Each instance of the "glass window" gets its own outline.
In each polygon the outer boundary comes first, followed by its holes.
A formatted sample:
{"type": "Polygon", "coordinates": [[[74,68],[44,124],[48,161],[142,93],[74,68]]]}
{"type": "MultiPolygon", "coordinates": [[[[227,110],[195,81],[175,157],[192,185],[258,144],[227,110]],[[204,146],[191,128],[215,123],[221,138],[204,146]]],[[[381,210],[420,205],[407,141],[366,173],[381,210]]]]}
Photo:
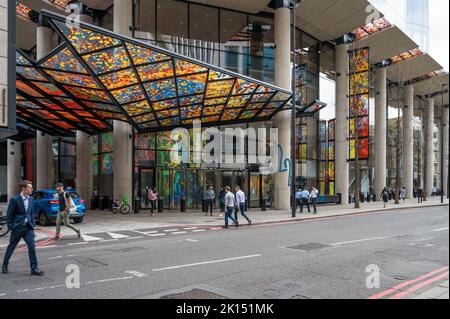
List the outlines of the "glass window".
{"type": "Polygon", "coordinates": [[[249,43],[248,22],[248,15],[221,9],[220,16],[220,40],[221,50],[225,51],[221,58],[221,66],[235,72],[247,75],[245,68],[248,64],[244,64],[245,50],[248,52],[249,43]]]}
{"type": "Polygon", "coordinates": [[[151,150],[155,149],[155,133],[147,133],[143,134],[136,134],[135,147],[136,149],[147,150],[151,150]]]}
{"type": "Polygon", "coordinates": [[[136,23],[136,32],[135,36],[139,38],[151,40],[155,40],[155,36],[156,22],[155,16],[156,0],[137,0],[135,8],[136,8],[135,16],[136,20],[135,25],[136,23]]]}
{"type": "Polygon", "coordinates": [[[268,82],[274,82],[275,60],[275,49],[274,32],[273,19],[262,18],[254,16],[250,16],[248,28],[249,38],[249,75],[254,78],[268,82]]]}
{"type": "Polygon", "coordinates": [[[172,42],[172,37],[177,37],[188,38],[188,5],[187,3],[171,0],[165,0],[163,1],[158,1],[157,6],[157,19],[158,40],[165,42],[172,42]],[[175,18],[173,14],[175,12],[177,13],[175,18]]]}
{"type": "Polygon", "coordinates": [[[190,31],[189,35],[190,39],[207,41],[217,43],[219,42],[219,37],[218,20],[219,14],[218,9],[213,8],[199,5],[191,4],[189,9],[190,19],[190,31]]]}

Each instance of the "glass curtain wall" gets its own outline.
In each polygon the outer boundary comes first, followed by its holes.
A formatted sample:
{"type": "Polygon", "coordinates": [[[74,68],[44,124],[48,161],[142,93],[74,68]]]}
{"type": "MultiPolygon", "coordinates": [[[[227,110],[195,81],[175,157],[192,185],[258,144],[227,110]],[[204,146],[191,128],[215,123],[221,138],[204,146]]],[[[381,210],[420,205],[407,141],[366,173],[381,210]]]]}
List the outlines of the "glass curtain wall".
{"type": "Polygon", "coordinates": [[[111,132],[92,137],[93,171],[93,186],[94,194],[103,197],[108,197],[112,200],[113,192],[113,171],[112,167],[113,159],[113,136],[111,132]]]}

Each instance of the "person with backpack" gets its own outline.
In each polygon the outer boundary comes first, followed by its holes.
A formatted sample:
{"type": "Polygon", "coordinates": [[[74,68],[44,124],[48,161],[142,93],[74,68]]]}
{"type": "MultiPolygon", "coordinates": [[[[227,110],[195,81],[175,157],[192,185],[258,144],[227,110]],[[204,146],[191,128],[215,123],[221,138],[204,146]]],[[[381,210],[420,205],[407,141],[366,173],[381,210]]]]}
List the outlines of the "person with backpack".
{"type": "Polygon", "coordinates": [[[80,230],[71,225],[69,221],[69,215],[76,212],[76,207],[70,194],[64,190],[64,185],[61,183],[56,183],[55,187],[58,194],[59,206],[59,210],[56,223],[56,231],[55,235],[54,240],[60,240],[60,235],[61,225],[63,222],[65,226],[73,230],[77,235],[79,239],[81,235],[80,230]]]}
{"type": "Polygon", "coordinates": [[[383,189],[380,197],[381,197],[383,201],[383,206],[384,204],[383,208],[386,208],[387,204],[389,200],[389,192],[385,186],[384,189],[383,189]]]}

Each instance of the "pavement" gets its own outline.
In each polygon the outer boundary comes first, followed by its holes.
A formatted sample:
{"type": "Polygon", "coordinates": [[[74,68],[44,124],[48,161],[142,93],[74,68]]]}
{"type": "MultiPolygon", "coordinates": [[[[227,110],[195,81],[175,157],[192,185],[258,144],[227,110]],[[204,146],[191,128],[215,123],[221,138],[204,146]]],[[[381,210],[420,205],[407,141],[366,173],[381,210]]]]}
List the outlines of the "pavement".
{"type": "MultiPolygon", "coordinates": [[[[79,240],[72,233],[58,242],[39,245],[37,251],[41,269],[46,272],[44,277],[29,277],[27,249],[17,250],[10,263],[10,275],[0,275],[0,298],[53,298],[128,298],[173,299],[186,298],[221,299],[252,298],[272,299],[448,299],[449,263],[449,207],[437,205],[418,208],[379,210],[368,213],[313,219],[294,220],[286,218],[282,221],[225,229],[216,226],[163,224],[159,227],[141,228],[141,231],[125,230],[109,233],[116,238],[79,240]],[[80,286],[69,286],[78,281],[80,286]]],[[[151,216],[119,216],[146,220],[151,216]]],[[[99,238],[108,233],[98,233],[99,238]]],[[[0,248],[0,257],[5,250],[0,248]]],[[[197,219],[204,221],[204,216],[197,219]]]]}
{"type": "MultiPolygon", "coordinates": [[[[104,211],[98,210],[88,211],[82,224],[76,224],[75,227],[80,228],[84,241],[101,240],[114,239],[115,237],[108,234],[127,230],[142,232],[151,231],[158,228],[164,228],[169,229],[175,227],[187,228],[194,227],[201,229],[209,229],[224,226],[224,219],[216,209],[211,216],[205,216],[203,212],[195,211],[180,212],[167,210],[162,213],[156,213],[152,217],[149,210],[142,209],[139,214],[131,213],[127,215],[115,214],[108,210],[104,211]]],[[[354,209],[354,204],[346,205],[326,205],[318,206],[318,214],[307,213],[307,207],[302,215],[298,207],[296,218],[292,218],[291,211],[272,210],[262,211],[258,209],[249,209],[248,214],[254,225],[326,218],[347,215],[356,215],[391,210],[434,207],[442,205],[439,198],[431,198],[419,205],[416,200],[408,200],[397,205],[393,201],[389,202],[385,210],[382,202],[361,203],[360,209],[354,209]]],[[[54,237],[55,225],[44,226],[38,226],[36,230],[36,242],[53,243],[50,238],[54,237]]],[[[74,231],[62,226],[61,237],[73,237],[74,231]]],[[[8,242],[8,236],[0,238],[0,248],[6,247],[8,242]]],[[[239,215],[239,221],[243,226],[247,223],[245,219],[239,215]]],[[[6,204],[0,204],[0,210],[6,211],[6,204]]],[[[449,199],[444,199],[444,205],[449,205],[449,199]]]]}

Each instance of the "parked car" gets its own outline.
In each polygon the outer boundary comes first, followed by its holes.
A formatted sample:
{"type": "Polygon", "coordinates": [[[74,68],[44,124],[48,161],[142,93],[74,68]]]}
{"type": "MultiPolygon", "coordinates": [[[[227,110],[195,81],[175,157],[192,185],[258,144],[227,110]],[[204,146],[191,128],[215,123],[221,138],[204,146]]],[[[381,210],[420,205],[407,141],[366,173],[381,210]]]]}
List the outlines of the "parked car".
{"type": "MultiPolygon", "coordinates": [[[[31,196],[34,198],[33,207],[32,207],[34,216],[36,221],[38,221],[41,226],[46,226],[53,222],[56,222],[59,209],[59,198],[58,194],[56,190],[36,190],[31,196]]],[[[83,220],[86,214],[85,202],[74,189],[68,190],[67,191],[71,196],[77,208],[76,214],[71,215],[68,217],[76,223],[82,223],[83,220]]]]}

